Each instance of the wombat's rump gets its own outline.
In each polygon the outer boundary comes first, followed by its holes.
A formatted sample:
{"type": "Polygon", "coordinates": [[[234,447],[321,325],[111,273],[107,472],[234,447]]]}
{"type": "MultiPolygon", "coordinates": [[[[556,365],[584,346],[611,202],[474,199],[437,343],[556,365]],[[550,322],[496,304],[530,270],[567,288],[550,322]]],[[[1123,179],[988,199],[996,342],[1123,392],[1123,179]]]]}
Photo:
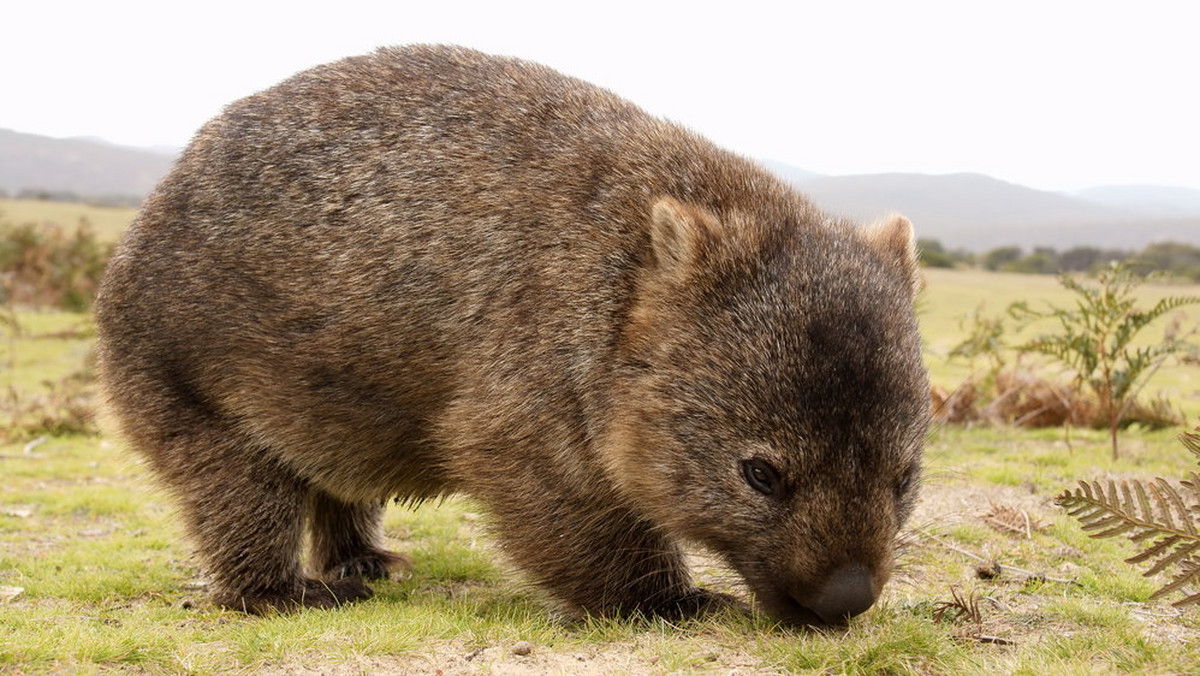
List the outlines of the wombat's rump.
{"type": "Polygon", "coordinates": [[[694,587],[678,545],[688,539],[713,549],[742,574],[766,610],[792,622],[836,622],[868,608],[889,576],[894,537],[914,502],[929,398],[911,303],[917,278],[910,225],[899,217],[865,232],[827,216],[764,170],[606,92],[537,65],[454,47],[386,49],[312,69],[230,106],[200,132],[145,206],[109,266],[97,306],[101,374],[123,432],[178,500],[221,604],[250,611],[332,605],[371,594],[362,579],[382,577],[403,557],[380,548],[378,519],[387,498],[417,499],[461,491],[483,502],[495,517],[497,538],[515,561],[558,597],[594,614],[690,614],[724,598],[694,587]],[[308,571],[300,563],[306,528],[311,546],[308,571]]]}

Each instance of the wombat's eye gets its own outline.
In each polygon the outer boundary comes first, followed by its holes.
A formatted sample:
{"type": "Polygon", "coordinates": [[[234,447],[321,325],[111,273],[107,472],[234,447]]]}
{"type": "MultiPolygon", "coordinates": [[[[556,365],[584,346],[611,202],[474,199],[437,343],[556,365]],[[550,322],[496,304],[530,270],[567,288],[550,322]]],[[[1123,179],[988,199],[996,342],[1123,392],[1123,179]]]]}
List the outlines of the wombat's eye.
{"type": "Polygon", "coordinates": [[[773,495],[779,488],[779,476],[776,470],[767,462],[758,458],[754,458],[742,461],[742,469],[744,478],[753,489],[765,495],[773,495]]]}

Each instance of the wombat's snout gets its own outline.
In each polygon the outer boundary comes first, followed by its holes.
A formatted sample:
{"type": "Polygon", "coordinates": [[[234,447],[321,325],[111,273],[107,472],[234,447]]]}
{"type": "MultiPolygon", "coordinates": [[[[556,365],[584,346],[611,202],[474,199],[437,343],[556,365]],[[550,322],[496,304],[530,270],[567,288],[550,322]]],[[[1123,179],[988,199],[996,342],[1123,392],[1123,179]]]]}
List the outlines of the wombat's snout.
{"type": "Polygon", "coordinates": [[[848,564],[834,570],[819,587],[793,587],[783,594],[784,598],[766,599],[766,607],[783,620],[798,625],[841,625],[851,618],[867,610],[876,600],[870,568],[860,564],[848,564]]]}
{"type": "Polygon", "coordinates": [[[814,613],[826,624],[842,624],[847,620],[867,610],[875,601],[870,571],[860,563],[840,567],[831,574],[818,594],[806,603],[800,602],[814,613]]]}

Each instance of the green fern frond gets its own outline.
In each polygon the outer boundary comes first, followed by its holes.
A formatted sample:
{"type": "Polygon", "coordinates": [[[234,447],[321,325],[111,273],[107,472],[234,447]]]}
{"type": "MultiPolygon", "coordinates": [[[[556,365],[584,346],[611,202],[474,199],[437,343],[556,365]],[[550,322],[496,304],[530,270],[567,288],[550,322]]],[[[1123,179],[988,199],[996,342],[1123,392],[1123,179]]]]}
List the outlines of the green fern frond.
{"type": "MultiPolygon", "coordinates": [[[[1057,497],[1055,501],[1080,522],[1092,538],[1105,538],[1124,535],[1139,547],[1141,551],[1125,561],[1137,564],[1148,563],[1151,567],[1143,574],[1148,577],[1170,570],[1175,571],[1169,582],[1153,594],[1152,599],[1181,590],[1186,596],[1173,605],[1182,606],[1200,602],[1200,591],[1190,593],[1183,590],[1191,584],[1200,588],[1200,507],[1200,475],[1194,473],[1178,487],[1160,477],[1147,484],[1137,481],[1107,482],[1107,486],[1097,481],[1080,481],[1074,492],[1068,491],[1057,497]]],[[[1193,435],[1194,447],[1188,447],[1200,457],[1200,435],[1193,435]]]]}
{"type": "Polygon", "coordinates": [[[1200,303],[1200,297],[1192,296],[1172,296],[1160,300],[1153,308],[1146,312],[1151,321],[1172,311],[1188,305],[1200,303]]]}

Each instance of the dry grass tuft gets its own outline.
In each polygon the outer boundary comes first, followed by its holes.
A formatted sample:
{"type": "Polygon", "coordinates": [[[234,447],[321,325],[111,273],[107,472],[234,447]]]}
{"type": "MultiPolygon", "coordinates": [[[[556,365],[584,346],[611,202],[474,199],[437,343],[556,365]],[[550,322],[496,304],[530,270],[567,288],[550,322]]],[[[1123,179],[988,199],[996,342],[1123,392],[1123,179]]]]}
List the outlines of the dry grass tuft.
{"type": "MultiPolygon", "coordinates": [[[[997,373],[993,379],[970,379],[952,391],[937,387],[932,388],[931,399],[935,421],[945,424],[975,424],[1008,425],[1028,428],[1075,427],[1107,429],[1109,421],[1096,397],[1089,393],[1080,392],[1067,385],[1042,378],[1027,370],[1013,369],[997,373]]],[[[1130,405],[1122,421],[1122,428],[1136,424],[1151,429],[1163,429],[1184,424],[1185,418],[1167,399],[1160,397],[1149,400],[1137,400],[1130,405]]]]}

